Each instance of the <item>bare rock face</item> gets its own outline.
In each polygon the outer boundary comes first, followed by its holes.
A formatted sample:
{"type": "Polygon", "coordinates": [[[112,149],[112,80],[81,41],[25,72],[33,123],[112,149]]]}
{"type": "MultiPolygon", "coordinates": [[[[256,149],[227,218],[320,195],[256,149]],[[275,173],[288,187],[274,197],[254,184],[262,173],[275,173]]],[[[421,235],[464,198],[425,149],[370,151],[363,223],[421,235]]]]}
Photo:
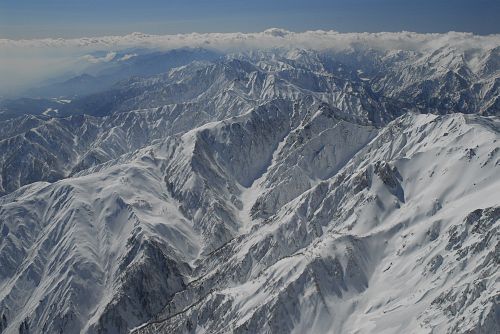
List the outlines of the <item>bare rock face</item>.
{"type": "Polygon", "coordinates": [[[101,92],[98,98],[120,97],[105,116],[74,115],[70,117],[29,116],[0,122],[0,231],[0,333],[391,333],[414,332],[455,333],[490,333],[499,332],[499,263],[500,123],[497,116],[498,70],[494,68],[498,51],[484,50],[474,66],[447,48],[433,53],[359,51],[357,55],[299,50],[256,51],[185,65],[160,76],[130,79],[112,92],[101,92]]]}

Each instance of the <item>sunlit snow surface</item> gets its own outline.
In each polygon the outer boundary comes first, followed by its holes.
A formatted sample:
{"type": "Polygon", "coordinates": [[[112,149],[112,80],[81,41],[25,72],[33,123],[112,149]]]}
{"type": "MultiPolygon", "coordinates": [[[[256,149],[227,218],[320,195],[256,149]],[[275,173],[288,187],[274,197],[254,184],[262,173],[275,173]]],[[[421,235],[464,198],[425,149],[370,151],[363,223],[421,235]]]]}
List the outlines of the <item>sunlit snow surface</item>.
{"type": "MultiPolygon", "coordinates": [[[[76,115],[69,117],[27,116],[0,122],[0,313],[0,328],[3,333],[325,333],[494,333],[500,330],[499,319],[500,124],[498,114],[498,51],[488,49],[470,65],[447,48],[437,53],[384,52],[381,64],[350,71],[338,69],[350,59],[351,53],[337,62],[309,50],[251,52],[224,57],[213,62],[196,62],[155,77],[131,79],[122,89],[125,97],[105,116],[76,115]],[[368,69],[388,69],[382,78],[368,69]]],[[[72,101],[60,100],[60,104],[70,105],[72,101]]]]}

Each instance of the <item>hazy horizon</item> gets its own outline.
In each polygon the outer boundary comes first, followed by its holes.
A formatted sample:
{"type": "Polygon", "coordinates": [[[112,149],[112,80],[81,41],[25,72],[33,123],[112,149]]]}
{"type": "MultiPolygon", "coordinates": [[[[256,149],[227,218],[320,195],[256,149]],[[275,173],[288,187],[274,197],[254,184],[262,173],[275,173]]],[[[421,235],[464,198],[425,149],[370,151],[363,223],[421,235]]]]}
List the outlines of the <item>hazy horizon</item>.
{"type": "MultiPolygon", "coordinates": [[[[487,49],[496,47],[500,38],[498,34],[483,36],[459,32],[437,33],[433,34],[408,32],[362,33],[345,33],[318,30],[314,31],[294,32],[276,28],[259,32],[249,33],[208,33],[149,35],[134,34],[96,37],[92,38],[15,40],[0,39],[0,96],[6,97],[18,94],[24,89],[48,79],[53,79],[65,73],[67,78],[80,74],[88,65],[117,61],[116,52],[136,48],[167,50],[186,47],[200,47],[225,52],[278,47],[316,49],[342,49],[354,47],[385,49],[430,50],[445,44],[461,49],[469,49],[472,45],[487,49]]],[[[59,77],[59,82],[64,78],[59,77]]]]}

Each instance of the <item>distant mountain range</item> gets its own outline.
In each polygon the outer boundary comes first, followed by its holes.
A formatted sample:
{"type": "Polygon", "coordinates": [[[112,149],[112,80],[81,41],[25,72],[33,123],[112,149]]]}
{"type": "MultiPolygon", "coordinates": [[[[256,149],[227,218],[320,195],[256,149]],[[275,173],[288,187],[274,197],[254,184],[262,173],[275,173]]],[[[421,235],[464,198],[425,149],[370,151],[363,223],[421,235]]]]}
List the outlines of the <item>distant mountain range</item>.
{"type": "MultiPolygon", "coordinates": [[[[285,47],[257,48],[222,53],[199,48],[152,52],[128,50],[109,56],[110,61],[92,66],[86,73],[30,91],[29,96],[1,102],[0,111],[0,333],[474,333],[499,332],[500,162],[500,44],[489,48],[476,46],[472,35],[469,48],[459,49],[438,41],[432,49],[420,50],[397,48],[345,48],[341,50],[285,47]]],[[[266,36],[288,33],[280,30],[268,30],[266,36]]]]}

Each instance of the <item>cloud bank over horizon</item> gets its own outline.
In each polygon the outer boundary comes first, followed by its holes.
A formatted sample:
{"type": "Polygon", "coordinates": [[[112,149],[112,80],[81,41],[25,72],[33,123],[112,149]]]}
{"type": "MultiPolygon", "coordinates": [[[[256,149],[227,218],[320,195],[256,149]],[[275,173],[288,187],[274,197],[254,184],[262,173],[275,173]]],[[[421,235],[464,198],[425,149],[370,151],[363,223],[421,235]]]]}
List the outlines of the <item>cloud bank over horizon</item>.
{"type": "MultiPolygon", "coordinates": [[[[351,49],[406,50],[418,52],[430,51],[447,46],[459,51],[476,50],[486,50],[500,47],[500,34],[481,35],[459,32],[436,33],[392,32],[368,33],[342,33],[322,30],[299,32],[293,32],[273,27],[262,32],[250,33],[198,33],[167,35],[152,35],[140,33],[134,33],[122,36],[89,37],[64,39],[59,38],[29,39],[16,40],[8,39],[0,39],[0,87],[0,94],[7,93],[26,87],[39,81],[69,71],[77,72],[82,70],[86,65],[112,61],[116,56],[116,51],[137,48],[168,50],[187,47],[211,49],[226,53],[259,49],[286,48],[298,48],[339,51],[351,49]],[[91,54],[98,51],[107,53],[100,57],[91,54]]],[[[132,52],[125,59],[135,56],[132,52]]]]}
{"type": "Polygon", "coordinates": [[[22,48],[74,48],[84,50],[110,50],[114,48],[123,48],[136,47],[170,49],[185,47],[200,47],[217,49],[223,51],[244,50],[258,48],[293,47],[315,49],[343,49],[351,47],[365,47],[378,49],[427,50],[445,45],[449,45],[462,49],[467,49],[477,47],[485,48],[498,46],[500,39],[500,34],[476,35],[472,33],[451,31],[446,33],[420,33],[404,31],[398,32],[388,32],[342,33],[331,30],[316,30],[300,32],[294,32],[278,28],[271,28],[262,32],[248,33],[198,33],[162,35],[145,34],[137,32],[125,35],[105,36],[99,37],[65,38],[19,39],[0,39],[0,48],[7,50],[22,48]]]}

